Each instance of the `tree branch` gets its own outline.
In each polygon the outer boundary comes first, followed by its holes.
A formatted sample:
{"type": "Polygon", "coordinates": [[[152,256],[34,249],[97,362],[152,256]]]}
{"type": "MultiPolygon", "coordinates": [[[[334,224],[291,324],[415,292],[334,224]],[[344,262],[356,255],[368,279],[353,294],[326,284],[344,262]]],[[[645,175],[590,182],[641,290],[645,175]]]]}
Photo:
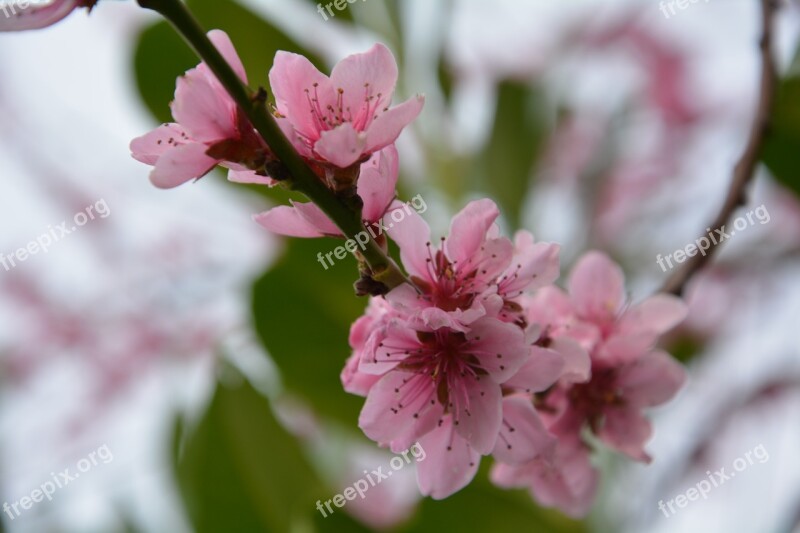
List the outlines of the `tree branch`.
{"type": "MultiPolygon", "coordinates": [[[[760,82],[760,94],[754,122],[744,151],[734,168],[732,180],[725,200],[718,214],[710,225],[711,230],[722,229],[729,221],[734,211],[746,203],[746,188],[754,177],[764,141],[770,127],[771,116],[777,87],[777,77],[774,59],[773,43],[774,37],[774,16],[777,9],[777,0],[760,0],[762,8],[762,26],[760,42],[761,69],[760,82]]],[[[698,254],[689,258],[682,268],[674,273],[661,288],[661,292],[670,293],[680,296],[690,278],[707,264],[711,259],[719,245],[709,249],[705,255],[698,254]]]]}

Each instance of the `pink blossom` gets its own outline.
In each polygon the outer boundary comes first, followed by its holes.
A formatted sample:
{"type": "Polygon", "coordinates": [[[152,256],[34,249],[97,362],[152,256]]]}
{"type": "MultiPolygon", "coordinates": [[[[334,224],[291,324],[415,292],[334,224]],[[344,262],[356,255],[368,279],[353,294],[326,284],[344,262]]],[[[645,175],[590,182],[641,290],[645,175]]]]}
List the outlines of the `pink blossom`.
{"type": "MultiPolygon", "coordinates": [[[[174,102],[170,105],[176,123],[165,124],[147,134],[132,141],[130,146],[134,159],[154,166],[150,179],[157,187],[170,188],[204,176],[216,166],[220,164],[230,169],[229,179],[238,182],[272,184],[272,179],[252,171],[263,167],[268,156],[268,149],[230,96],[207,66],[202,63],[178,79],[174,102]]],[[[242,64],[227,34],[219,30],[213,30],[207,35],[244,83],[247,78],[242,64]]]]}
{"type": "Polygon", "coordinates": [[[269,75],[270,83],[276,99],[276,110],[280,127],[303,156],[338,167],[345,168],[394,143],[402,131],[421,111],[424,100],[422,96],[414,97],[395,107],[390,107],[398,75],[396,62],[390,51],[383,44],[377,44],[365,53],[348,56],[335,66],[329,78],[317,70],[308,59],[301,55],[279,51],[269,75]]]}
{"type": "Polygon", "coordinates": [[[490,453],[495,445],[503,418],[501,383],[511,378],[525,362],[530,352],[521,328],[494,318],[484,317],[474,322],[466,333],[445,327],[412,329],[402,320],[392,320],[378,331],[373,350],[364,351],[359,368],[361,372],[383,376],[370,389],[358,424],[370,438],[398,453],[418,440],[432,458],[419,466],[420,486],[423,492],[438,498],[444,498],[467,484],[476,470],[479,455],[490,453]]]}
{"type": "MultiPolygon", "coordinates": [[[[547,286],[523,301],[526,320],[544,328],[535,346],[558,351],[563,357],[565,366],[558,384],[538,397],[534,404],[548,432],[558,439],[553,455],[540,454],[526,462],[514,461],[512,457],[495,454],[498,461],[492,472],[493,481],[503,487],[527,487],[541,505],[557,507],[571,516],[580,517],[588,512],[594,497],[598,475],[589,462],[588,448],[583,439],[583,430],[588,427],[604,443],[634,459],[646,462],[650,459],[643,449],[652,432],[651,424],[643,414],[644,409],[665,403],[676,393],[686,379],[684,369],[665,352],[653,349],[658,337],[682,321],[686,314],[686,307],[679,299],[666,295],[655,295],[632,307],[626,305],[623,272],[606,255],[590,251],[578,261],[568,281],[569,293],[547,286]]],[[[503,387],[521,386],[512,379],[503,387]]]]}
{"type": "MultiPolygon", "coordinates": [[[[621,269],[602,253],[590,251],[579,260],[569,279],[569,300],[561,300],[562,313],[574,312],[576,323],[581,324],[579,342],[590,343],[591,378],[582,383],[568,383],[554,390],[547,398],[548,406],[558,412],[550,427],[557,435],[578,434],[585,423],[609,446],[638,460],[650,461],[643,447],[651,435],[651,427],[641,410],[668,401],[682,385],[685,375],[683,368],[666,353],[653,350],[658,337],[682,321],[687,313],[685,303],[670,295],[657,295],[627,309],[625,305],[624,279],[621,269]],[[594,329],[594,340],[585,333],[594,329]]],[[[570,335],[571,330],[561,330],[562,334],[570,335]]]]}
{"type": "Polygon", "coordinates": [[[590,463],[588,446],[578,439],[559,441],[552,457],[542,456],[521,465],[516,465],[499,462],[493,466],[490,476],[493,483],[504,488],[528,488],[533,499],[540,505],[547,507],[555,507],[573,518],[582,518],[588,513],[594,500],[599,478],[598,472],[590,463]]]}
{"type": "Polygon", "coordinates": [[[388,233],[399,245],[403,264],[419,291],[406,284],[395,289],[386,297],[395,305],[425,321],[436,321],[457,329],[484,315],[496,316],[509,321],[515,320],[519,307],[514,301],[525,292],[553,282],[558,275],[558,244],[534,243],[533,236],[526,232],[518,232],[514,243],[499,234],[495,221],[500,213],[495,203],[487,199],[471,202],[453,218],[448,237],[442,239],[439,247],[431,243],[430,229],[421,216],[412,212],[402,223],[389,228],[388,233]]]}
{"type": "MultiPolygon", "coordinates": [[[[365,224],[373,224],[383,218],[396,196],[396,185],[398,177],[398,154],[393,144],[372,155],[369,160],[361,165],[360,174],[357,183],[357,194],[363,201],[362,218],[365,224]]],[[[331,220],[313,203],[292,202],[293,206],[278,206],[253,217],[255,221],[270,231],[286,236],[301,237],[342,236],[341,232],[331,220]]]]}
{"type": "Polygon", "coordinates": [[[31,5],[27,2],[26,7],[22,8],[22,3],[18,0],[0,5],[0,11],[4,12],[0,19],[0,31],[18,31],[40,29],[54,24],[65,18],[74,10],[81,7],[91,10],[98,0],[53,0],[46,4],[37,4],[31,5]]]}

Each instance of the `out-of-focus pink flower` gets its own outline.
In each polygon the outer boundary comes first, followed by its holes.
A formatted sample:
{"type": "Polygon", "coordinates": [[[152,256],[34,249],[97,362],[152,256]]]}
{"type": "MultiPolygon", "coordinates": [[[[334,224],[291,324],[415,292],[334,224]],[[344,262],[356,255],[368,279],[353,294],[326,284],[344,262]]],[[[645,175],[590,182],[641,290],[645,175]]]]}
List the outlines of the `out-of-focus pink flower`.
{"type": "Polygon", "coordinates": [[[367,156],[394,143],[402,131],[421,111],[424,100],[422,96],[416,96],[395,107],[390,107],[398,75],[396,62],[390,51],[383,44],[377,44],[365,53],[352,55],[344,59],[335,66],[329,78],[317,70],[308,59],[301,55],[279,51],[269,75],[270,82],[276,101],[276,110],[280,127],[304,157],[342,168],[347,168],[367,156]]]}
{"type": "Polygon", "coordinates": [[[528,488],[533,499],[539,504],[546,507],[554,507],[574,518],[581,518],[588,513],[594,500],[599,478],[598,472],[590,463],[588,446],[578,439],[558,441],[553,457],[538,457],[522,465],[516,465],[499,462],[493,466],[490,476],[492,481],[497,485],[504,488],[528,488]]]}
{"type": "Polygon", "coordinates": [[[492,478],[498,485],[506,487],[526,486],[541,505],[557,507],[572,516],[583,516],[591,506],[597,482],[597,473],[590,465],[587,446],[582,439],[584,429],[588,427],[606,444],[636,460],[650,461],[643,448],[651,435],[651,426],[642,409],[666,403],[686,380],[683,368],[666,353],[653,349],[658,337],[682,321],[687,313],[686,306],[677,298],[667,295],[656,295],[632,307],[626,307],[623,272],[603,253],[589,252],[579,260],[570,277],[568,295],[554,287],[546,287],[523,302],[527,321],[544,328],[534,347],[557,349],[564,357],[565,367],[558,384],[533,400],[548,432],[558,439],[553,456],[540,454],[527,462],[520,463],[498,455],[492,478]]]}
{"type": "MultiPolygon", "coordinates": [[[[171,188],[205,175],[218,165],[222,165],[230,169],[229,179],[237,182],[270,184],[274,181],[253,171],[262,169],[268,158],[268,149],[236,104],[208,67],[202,63],[178,79],[175,95],[171,108],[176,123],[165,124],[147,134],[132,141],[130,146],[134,159],[154,166],[150,179],[156,187],[171,188]]],[[[208,36],[239,77],[246,82],[247,78],[244,68],[227,34],[219,30],[212,30],[208,36]]]]}
{"type": "MultiPolygon", "coordinates": [[[[688,312],[686,306],[679,298],[662,294],[651,297],[630,308],[625,307],[624,277],[620,268],[601,252],[589,252],[578,261],[569,280],[569,295],[576,321],[596,331],[595,341],[590,349],[591,363],[591,378],[585,382],[569,384],[553,391],[546,401],[559,412],[550,427],[557,435],[578,434],[586,423],[606,444],[638,460],[650,461],[643,448],[651,434],[650,424],[641,412],[642,408],[658,405],[670,399],[682,385],[685,378],[684,369],[666,353],[653,350],[658,337],[682,321],[688,312]]],[[[577,340],[585,343],[587,338],[582,334],[577,340]]]]}
{"type": "Polygon", "coordinates": [[[23,3],[18,0],[0,4],[0,10],[3,14],[0,18],[0,31],[18,31],[40,29],[55,24],[66,17],[74,10],[81,7],[85,7],[90,10],[94,7],[98,0],[53,0],[46,4],[32,4],[28,1],[24,8],[19,4],[23,3]]]}
{"type": "MultiPolygon", "coordinates": [[[[398,154],[393,144],[372,155],[368,161],[362,164],[357,185],[357,194],[363,200],[362,219],[366,224],[374,224],[383,218],[396,196],[396,185],[398,177],[398,154]]],[[[254,220],[265,228],[278,234],[295,237],[341,236],[341,232],[331,220],[313,203],[296,203],[291,206],[278,206],[254,216],[254,220]]]]}

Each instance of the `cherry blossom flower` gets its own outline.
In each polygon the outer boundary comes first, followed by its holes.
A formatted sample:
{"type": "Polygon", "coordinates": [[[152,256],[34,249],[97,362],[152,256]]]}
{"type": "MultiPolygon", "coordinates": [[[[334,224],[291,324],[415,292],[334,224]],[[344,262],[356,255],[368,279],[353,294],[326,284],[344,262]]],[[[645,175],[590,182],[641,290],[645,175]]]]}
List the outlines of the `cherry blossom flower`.
{"type": "Polygon", "coordinates": [[[365,53],[352,55],[337,63],[329,78],[318,71],[305,56],[283,51],[277,53],[269,77],[276,102],[276,114],[282,130],[304,157],[342,168],[347,168],[368,156],[394,143],[402,131],[421,111],[424,101],[423,96],[416,96],[394,107],[390,107],[398,75],[396,62],[390,51],[383,44],[377,44],[365,53]]]}
{"type": "MultiPolygon", "coordinates": [[[[130,147],[134,158],[146,164],[155,166],[149,179],[159,188],[172,188],[193,179],[201,178],[219,164],[230,169],[229,178],[235,182],[273,184],[273,179],[252,171],[263,167],[269,155],[268,148],[230,96],[207,66],[202,63],[178,79],[175,95],[171,108],[176,123],[165,124],[147,134],[132,141],[130,147]]],[[[219,30],[212,30],[208,36],[239,77],[246,82],[247,78],[244,68],[227,34],[219,30]]]]}
{"type": "Polygon", "coordinates": [[[403,320],[393,320],[383,328],[373,350],[364,350],[359,368],[362,372],[383,375],[371,388],[358,423],[368,437],[399,453],[418,440],[432,458],[424,464],[418,465],[420,489],[436,498],[446,497],[469,482],[477,469],[479,455],[493,451],[502,422],[502,393],[500,384],[512,377],[525,362],[529,354],[523,332],[519,327],[486,316],[474,322],[466,333],[445,327],[432,327],[412,329],[403,320]]]}
{"type": "Polygon", "coordinates": [[[500,213],[495,203],[487,199],[471,202],[453,218],[448,237],[442,239],[439,247],[431,244],[430,229],[421,216],[412,212],[403,222],[388,229],[389,236],[400,245],[402,263],[419,291],[408,285],[401,285],[386,296],[394,304],[419,317],[422,321],[435,321],[457,328],[485,315],[497,315],[504,309],[501,319],[513,321],[517,306],[513,300],[525,292],[553,282],[558,275],[558,244],[534,243],[533,236],[526,232],[519,232],[516,237],[516,246],[508,239],[499,235],[499,228],[494,224],[500,213]]]}
{"type": "Polygon", "coordinates": [[[49,3],[31,5],[30,2],[25,3],[25,8],[20,1],[14,1],[0,5],[0,9],[5,16],[0,17],[0,31],[20,31],[38,29],[53,25],[65,18],[74,10],[81,7],[91,10],[98,0],[53,0],[49,3]]]}
{"type": "MultiPolygon", "coordinates": [[[[382,219],[389,209],[396,195],[396,185],[398,177],[398,154],[393,144],[372,155],[368,161],[362,164],[356,188],[358,196],[363,200],[362,218],[365,224],[373,224],[382,219]]],[[[342,236],[341,232],[331,220],[313,203],[292,202],[292,206],[278,206],[254,216],[255,221],[270,231],[286,236],[303,237],[342,236]]]]}

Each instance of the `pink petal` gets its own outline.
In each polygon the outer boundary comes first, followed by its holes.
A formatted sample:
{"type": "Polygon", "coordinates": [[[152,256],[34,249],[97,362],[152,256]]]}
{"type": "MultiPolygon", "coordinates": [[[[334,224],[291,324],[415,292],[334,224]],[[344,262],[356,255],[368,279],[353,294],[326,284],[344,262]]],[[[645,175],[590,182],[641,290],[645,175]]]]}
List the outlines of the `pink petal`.
{"type": "Polygon", "coordinates": [[[536,411],[533,407],[531,398],[524,395],[511,395],[503,398],[503,422],[492,455],[499,461],[510,464],[523,464],[540,455],[551,455],[557,439],[548,432],[536,411]]]}
{"type": "Polygon", "coordinates": [[[410,352],[419,348],[419,341],[416,331],[408,327],[406,323],[397,319],[392,319],[384,326],[372,332],[364,349],[359,367],[360,371],[371,374],[380,375],[393,370],[403,360],[406,352],[410,352]]]}
{"type": "Polygon", "coordinates": [[[599,479],[598,473],[592,466],[585,448],[579,445],[566,445],[558,444],[554,463],[539,459],[533,461],[535,473],[532,477],[531,488],[531,493],[538,503],[547,507],[555,507],[571,517],[578,519],[584,517],[589,511],[592,505],[597,488],[599,479]]]}
{"type": "Polygon", "coordinates": [[[186,143],[186,134],[184,129],[180,125],[173,123],[162,125],[148,133],[132,140],[130,144],[130,148],[133,158],[143,163],[150,165],[155,165],[160,156],[175,147],[186,143]]]}
{"type": "MultiPolygon", "coordinates": [[[[371,159],[361,166],[361,171],[357,185],[357,192],[363,203],[362,218],[367,221],[373,222],[377,221],[383,217],[396,195],[396,185],[398,178],[398,155],[395,146],[391,145],[373,155],[371,159]]],[[[399,208],[403,204],[398,203],[395,207],[399,208]]]]}
{"type": "Polygon", "coordinates": [[[211,30],[207,35],[217,49],[243,82],[247,85],[247,75],[242,63],[229,37],[224,31],[218,30],[211,30]]]}
{"type": "Polygon", "coordinates": [[[571,300],[562,290],[554,286],[547,286],[537,291],[528,305],[528,311],[526,315],[530,323],[535,323],[554,326],[560,326],[570,321],[574,320],[576,313],[571,300]]]}
{"type": "Polygon", "coordinates": [[[342,234],[338,228],[322,211],[317,205],[310,202],[291,202],[300,215],[326,235],[341,236],[342,234]]]}
{"type": "Polygon", "coordinates": [[[235,121],[235,105],[228,95],[218,86],[212,85],[201,71],[197,69],[189,70],[184,76],[178,78],[174,101],[171,106],[173,117],[189,134],[194,140],[206,142],[218,141],[225,139],[236,138],[237,132],[235,121]]]}
{"type": "Polygon", "coordinates": [[[651,459],[644,451],[644,445],[650,438],[652,434],[652,427],[650,423],[637,408],[629,407],[607,409],[605,413],[603,424],[597,434],[606,444],[636,460],[649,463],[651,459]]]}
{"type": "Polygon", "coordinates": [[[206,155],[206,146],[198,143],[191,143],[173,148],[162,155],[157,161],[153,170],[150,175],[150,180],[158,188],[171,188],[182,184],[189,180],[202,177],[212,170],[218,163],[218,161],[206,155]]]}
{"type": "Polygon", "coordinates": [[[560,248],[559,244],[541,243],[535,243],[532,234],[526,231],[517,231],[514,242],[515,252],[512,262],[505,274],[506,278],[502,284],[502,291],[509,297],[515,297],[524,290],[534,290],[553,283],[559,276],[559,256],[560,248]]]}
{"type": "Polygon", "coordinates": [[[381,43],[377,43],[365,53],[350,55],[339,62],[334,68],[331,74],[331,88],[335,91],[342,89],[343,109],[350,109],[353,113],[367,105],[367,98],[371,98],[368,103],[378,111],[387,106],[391,101],[398,75],[397,65],[394,57],[387,47],[381,43]]]}
{"type": "Polygon", "coordinates": [[[622,333],[628,333],[651,332],[656,335],[661,335],[683,321],[688,313],[688,306],[680,299],[668,294],[657,294],[647,299],[625,312],[620,321],[618,330],[622,333]]]}
{"type": "Polygon", "coordinates": [[[451,398],[454,404],[453,421],[457,433],[466,440],[475,451],[481,454],[487,454],[491,452],[495,444],[502,420],[502,406],[500,386],[488,379],[465,376],[467,401],[463,404],[459,398],[451,398]]]}
{"type": "Polygon", "coordinates": [[[299,212],[294,207],[288,206],[278,206],[253,216],[254,221],[263,227],[277,234],[293,237],[299,237],[312,238],[324,236],[317,227],[301,216],[299,212]]]}
{"type": "Polygon", "coordinates": [[[399,371],[390,371],[379,380],[370,390],[359,418],[359,426],[369,438],[381,444],[391,443],[393,451],[398,452],[407,449],[422,436],[434,429],[443,413],[443,408],[438,401],[431,402],[437,395],[429,376],[399,371]]]}
{"type": "Polygon", "coordinates": [[[458,435],[454,430],[452,421],[448,416],[438,427],[420,439],[419,443],[426,453],[426,460],[417,463],[417,477],[420,490],[423,494],[428,495],[435,499],[443,499],[455,493],[467,485],[474,477],[478,469],[480,458],[480,454],[473,450],[467,441],[458,435]]]}
{"type": "Polygon", "coordinates": [[[380,376],[377,376],[360,372],[358,368],[360,358],[358,354],[354,353],[348,359],[340,375],[344,390],[349,393],[366,397],[372,386],[380,380],[380,376]]]}
{"type": "Polygon", "coordinates": [[[656,340],[655,335],[647,332],[643,332],[633,335],[613,335],[601,343],[593,353],[593,357],[598,361],[601,361],[606,364],[615,365],[627,363],[635,360],[651,350],[656,340]]]}
{"type": "Polygon", "coordinates": [[[507,268],[513,256],[513,245],[509,239],[501,237],[486,240],[475,253],[468,256],[463,260],[455,264],[459,281],[466,284],[471,284],[474,291],[481,292],[487,288],[494,285],[496,280],[507,268]]]}
{"type": "Polygon", "coordinates": [[[20,9],[19,0],[1,4],[5,10],[0,18],[0,32],[39,29],[52,25],[63,19],[78,7],[78,0],[53,0],[45,5],[30,5],[24,9],[20,9]]]}
{"type": "Polygon", "coordinates": [[[275,97],[277,110],[289,120],[294,128],[304,136],[315,141],[319,138],[320,125],[314,118],[311,99],[318,97],[320,109],[325,110],[332,91],[329,78],[323,74],[304,56],[283,51],[278,51],[269,74],[270,85],[275,97]]]}
{"type": "Polygon", "coordinates": [[[488,373],[491,380],[496,383],[504,383],[517,373],[528,359],[530,346],[526,345],[523,331],[516,325],[503,322],[497,319],[487,317],[478,320],[473,323],[467,337],[470,341],[470,348],[479,360],[481,367],[488,373]]]}
{"type": "Polygon", "coordinates": [[[585,318],[602,322],[609,322],[614,320],[624,301],[624,276],[621,269],[604,254],[600,252],[592,251],[585,254],[578,262],[574,268],[569,280],[569,292],[576,304],[579,314],[585,318]]]}
{"type": "MultiPolygon", "coordinates": [[[[276,120],[281,130],[285,136],[302,157],[310,159],[313,158],[313,154],[308,142],[301,137],[289,119],[284,117],[278,117],[276,120]]],[[[314,140],[318,137],[315,133],[314,140]]]]}
{"type": "Polygon", "coordinates": [[[366,152],[373,152],[382,149],[387,146],[396,142],[403,129],[415,119],[420,113],[424,104],[424,97],[419,94],[379,115],[372,123],[366,132],[366,152]]]}
{"type": "Polygon", "coordinates": [[[576,341],[567,337],[560,337],[553,340],[550,345],[550,349],[554,350],[562,356],[564,363],[563,372],[560,379],[566,383],[578,383],[587,381],[591,375],[591,359],[589,353],[576,341]]]}
{"type": "Polygon", "coordinates": [[[237,170],[229,169],[227,179],[232,182],[246,184],[255,184],[273,186],[278,182],[268,176],[258,175],[255,171],[247,170],[237,170]]]}
{"type": "Polygon", "coordinates": [[[499,209],[493,201],[488,199],[469,202],[452,220],[448,237],[445,243],[446,254],[451,262],[466,263],[478,252],[485,241],[487,232],[499,215],[499,209]]]}
{"type": "Polygon", "coordinates": [[[328,162],[341,168],[348,167],[360,159],[364,150],[365,142],[363,136],[358,133],[350,123],[344,123],[331,130],[321,132],[320,138],[314,145],[313,149],[318,155],[328,162]]]}
{"type": "Polygon", "coordinates": [[[429,259],[430,229],[425,221],[417,212],[412,210],[406,217],[401,224],[396,224],[388,229],[389,236],[399,245],[402,262],[408,274],[427,281],[430,277],[427,261],[429,259]]]}
{"type": "Polygon", "coordinates": [[[686,370],[666,352],[656,351],[642,357],[635,362],[622,368],[618,379],[625,398],[630,404],[646,407],[650,407],[662,404],[671,399],[683,385],[686,379],[686,370]]]}
{"type": "Polygon", "coordinates": [[[503,383],[503,387],[509,387],[532,393],[544,391],[555,383],[561,375],[565,365],[564,358],[555,350],[532,346],[530,350],[530,355],[522,367],[510,379],[503,383]]]}

